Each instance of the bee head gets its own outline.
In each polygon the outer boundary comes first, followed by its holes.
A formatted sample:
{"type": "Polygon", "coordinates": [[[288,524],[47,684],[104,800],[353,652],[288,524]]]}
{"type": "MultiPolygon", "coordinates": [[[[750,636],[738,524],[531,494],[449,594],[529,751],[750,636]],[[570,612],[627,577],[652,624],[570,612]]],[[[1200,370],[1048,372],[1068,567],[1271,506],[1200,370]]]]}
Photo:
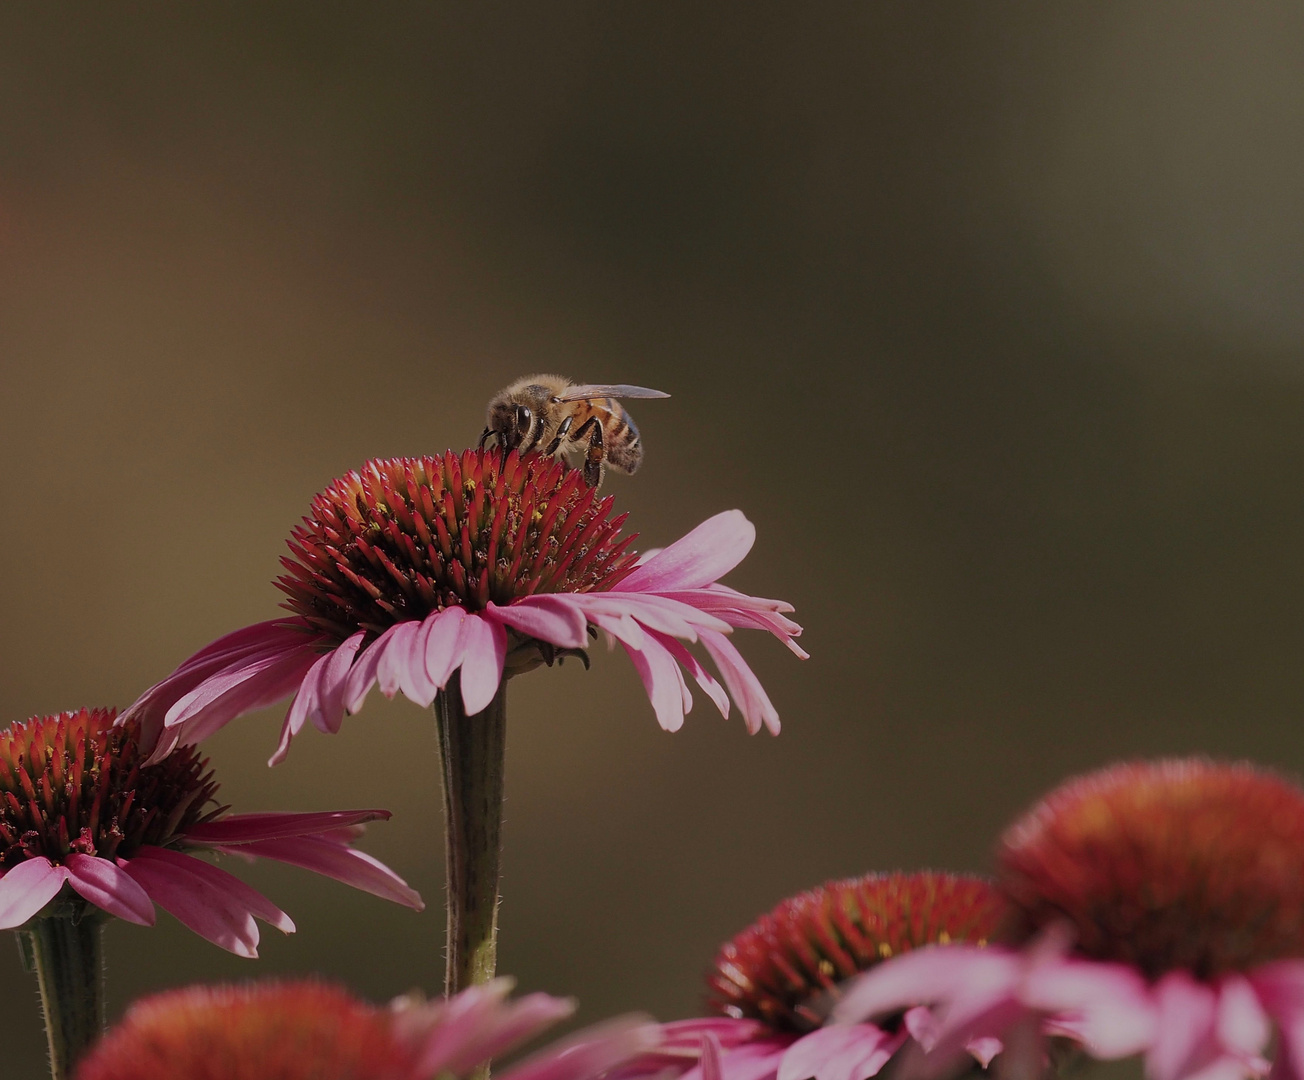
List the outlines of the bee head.
{"type": "Polygon", "coordinates": [[[495,435],[505,455],[515,448],[526,453],[537,441],[542,427],[543,417],[550,395],[546,387],[534,385],[529,385],[502,392],[490,402],[487,412],[487,432],[495,435]]]}

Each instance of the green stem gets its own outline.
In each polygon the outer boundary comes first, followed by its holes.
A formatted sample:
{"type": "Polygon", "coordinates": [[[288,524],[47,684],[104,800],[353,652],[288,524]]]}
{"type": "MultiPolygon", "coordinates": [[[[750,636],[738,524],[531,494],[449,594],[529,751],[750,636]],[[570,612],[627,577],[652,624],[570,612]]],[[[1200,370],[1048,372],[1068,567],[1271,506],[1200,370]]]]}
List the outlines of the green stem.
{"type": "Polygon", "coordinates": [[[89,913],[79,919],[61,915],[36,919],[19,933],[20,950],[37,976],[47,1035],[52,1080],[68,1080],[78,1059],[102,1034],[105,1022],[101,934],[104,920],[97,914],[89,913]]]}
{"type": "Polygon", "coordinates": [[[455,676],[434,701],[444,789],[447,884],[447,949],[445,993],[451,996],[470,985],[488,982],[495,974],[506,726],[506,678],[502,681],[494,698],[485,710],[469,717],[465,714],[459,679],[455,676]]]}

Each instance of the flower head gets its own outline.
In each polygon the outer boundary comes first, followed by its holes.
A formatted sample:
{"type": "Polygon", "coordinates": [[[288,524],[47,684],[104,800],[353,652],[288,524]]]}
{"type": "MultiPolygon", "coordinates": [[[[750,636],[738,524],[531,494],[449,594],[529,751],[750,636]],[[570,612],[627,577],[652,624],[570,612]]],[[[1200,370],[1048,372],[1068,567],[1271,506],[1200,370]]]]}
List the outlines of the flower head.
{"type": "Polygon", "coordinates": [[[839,1008],[841,1019],[852,1021],[922,1003],[941,1004],[940,1064],[965,1040],[980,1035],[1007,1038],[1018,1028],[1025,1064],[1035,1068],[1048,1036],[1066,1036],[1100,1059],[1143,1053],[1152,1080],[1179,1080],[1197,1073],[1233,1077],[1262,1075],[1274,1021],[1281,1032],[1278,1071],[1294,1077],[1304,1057],[1304,790],[1254,766],[1188,759],[1119,765],[1063,784],[1007,831],[999,852],[1002,888],[1010,906],[1006,949],[915,954],[865,976],[839,1008]]]}
{"type": "MultiPolygon", "coordinates": [[[[401,998],[388,1009],[365,1004],[339,988],[311,981],[230,986],[199,986],[163,993],[134,1004],[122,1022],[81,1062],[75,1080],[138,1080],[142,1077],[201,1077],[212,1080],[426,1080],[465,1077],[479,1065],[510,1051],[573,1011],[573,1002],[537,993],[509,1002],[510,979],[470,988],[448,1001],[429,1002],[401,998]]],[[[502,1080],[590,1080],[656,1041],[655,1028],[634,1016],[584,1031],[507,1071],[502,1080]]]]}
{"type": "Polygon", "coordinates": [[[139,719],[154,759],[201,739],[236,716],[294,695],[274,761],[282,759],[292,738],[309,720],[322,731],[337,732],[345,714],[358,712],[373,685],[428,707],[439,691],[455,685],[468,715],[486,709],[506,676],[584,649],[599,630],[621,644],[636,666],[662,727],[676,731],[693,701],[682,672],[686,669],[726,717],[734,701],[751,731],[779,728],[778,714],[729,637],[735,628],[766,629],[803,657],[794,639],[802,629],[784,616],[790,605],[740,593],[717,583],[750,549],[756,530],[737,510],[718,515],[675,543],[640,562],[619,532],[625,517],[611,518],[612,500],[584,486],[580,473],[546,457],[469,450],[459,455],[374,461],[336,481],[314,500],[311,515],[295,530],[279,586],[291,616],[245,628],[210,644],[145,693],[124,716],[139,719]],[[723,687],[684,644],[700,643],[720,671],[723,687]]]}
{"type": "Polygon", "coordinates": [[[231,815],[216,800],[218,785],[197,750],[190,746],[156,764],[146,764],[136,721],[116,725],[113,709],[87,709],[18,722],[0,733],[0,928],[19,927],[48,907],[89,905],[134,923],[153,925],[156,902],[201,936],[239,955],[254,957],[259,938],[255,917],[290,933],[295,928],[287,915],[243,882],[188,852],[207,850],[265,857],[304,867],[391,900],[420,909],[421,899],[386,867],[350,846],[365,822],[390,816],[381,810],[231,815]]]}
{"type": "MultiPolygon", "coordinates": [[[[722,947],[707,978],[709,1008],[719,1016],[666,1024],[662,1046],[621,1069],[617,1080],[636,1080],[665,1072],[686,1073],[685,1080],[710,1080],[717,1063],[721,1080],[842,1080],[874,1076],[910,1038],[931,1039],[932,1020],[925,1008],[897,1014],[881,1023],[837,1025],[826,1022],[847,981],[891,958],[927,946],[968,942],[983,947],[1001,919],[1002,907],[994,885],[980,878],[931,872],[879,874],[830,883],[784,901],[722,947]]],[[[974,1045],[973,1052],[984,1062],[998,1049],[992,1044],[974,1045]]]]}
{"type": "Polygon", "coordinates": [[[1076,953],[1093,959],[1122,961],[1154,979],[1171,970],[1184,970],[1205,979],[1285,957],[1304,957],[1304,792],[1281,778],[1245,765],[1219,765],[1207,760],[1189,759],[1119,765],[1064,784],[1007,831],[999,852],[1002,883],[1017,916],[1017,937],[1026,940],[1052,924],[1066,919],[1073,929],[1076,953]]]}

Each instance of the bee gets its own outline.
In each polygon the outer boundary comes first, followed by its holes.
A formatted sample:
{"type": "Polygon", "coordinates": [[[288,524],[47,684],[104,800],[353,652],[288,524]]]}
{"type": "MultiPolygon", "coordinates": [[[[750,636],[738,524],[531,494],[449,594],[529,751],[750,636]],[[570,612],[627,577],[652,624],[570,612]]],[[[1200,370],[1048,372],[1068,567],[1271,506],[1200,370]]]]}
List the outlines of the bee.
{"type": "Polygon", "coordinates": [[[557,375],[531,375],[518,380],[494,396],[487,408],[487,425],[478,442],[481,449],[492,435],[505,455],[515,448],[522,454],[539,448],[546,455],[560,458],[583,452],[583,478],[588,487],[600,486],[606,464],[625,474],[633,474],[642,462],[643,452],[638,429],[618,398],[668,398],[670,394],[631,385],[576,385],[557,375]]]}

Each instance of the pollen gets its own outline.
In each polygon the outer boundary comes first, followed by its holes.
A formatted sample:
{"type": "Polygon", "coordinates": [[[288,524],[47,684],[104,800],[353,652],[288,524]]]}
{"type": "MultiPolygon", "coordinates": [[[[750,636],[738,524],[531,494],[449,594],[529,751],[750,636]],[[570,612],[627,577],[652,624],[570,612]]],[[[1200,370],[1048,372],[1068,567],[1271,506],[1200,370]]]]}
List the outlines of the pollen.
{"type": "Polygon", "coordinates": [[[1170,970],[1187,970],[1202,979],[1245,969],[1270,960],[1304,956],[1304,790],[1280,777],[1245,764],[1221,764],[1199,758],[1119,765],[1072,781],[1052,793],[1006,833],[1000,852],[1001,882],[1011,904],[1013,936],[1026,939],[1056,921],[1070,923],[1078,952],[1088,957],[1129,963],[1153,979],[1170,970]]]}
{"type": "Polygon", "coordinates": [[[925,945],[986,940],[994,932],[1003,912],[999,894],[992,884],[980,878],[931,872],[874,875],[830,883],[782,902],[720,949],[708,978],[708,1003],[712,1011],[729,1016],[761,1020],[777,1031],[808,1031],[823,1024],[843,982],[893,956],[925,945]]]}

